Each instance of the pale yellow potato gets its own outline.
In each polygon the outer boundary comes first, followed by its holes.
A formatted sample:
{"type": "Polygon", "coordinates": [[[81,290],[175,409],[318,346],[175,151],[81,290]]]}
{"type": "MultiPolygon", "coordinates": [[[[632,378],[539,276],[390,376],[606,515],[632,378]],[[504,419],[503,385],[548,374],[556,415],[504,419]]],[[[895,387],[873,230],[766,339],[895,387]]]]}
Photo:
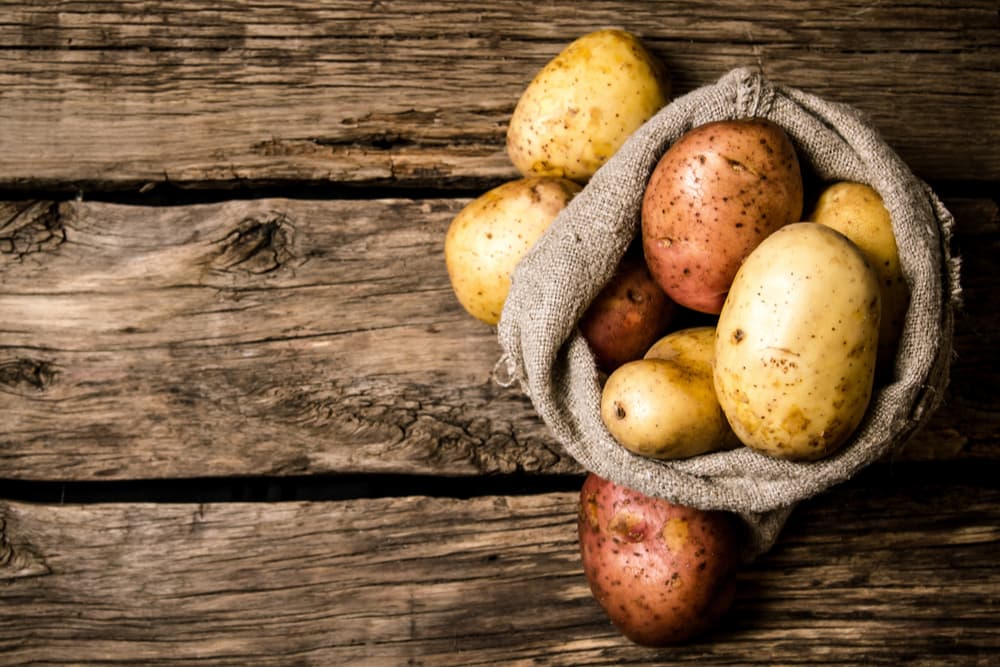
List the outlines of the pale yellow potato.
{"type": "Polygon", "coordinates": [[[601,411],[602,419],[612,436],[625,448],[638,454],[659,459],[683,458],[731,447],[736,442],[718,403],[713,386],[712,359],[714,352],[714,327],[699,327],[674,332],[658,340],[642,359],[623,365],[610,375],[603,389],[601,411]]]}
{"type": "Polygon", "coordinates": [[[507,135],[507,151],[512,162],[523,175],[543,175],[564,177],[583,183],[617,150],[632,133],[668,102],[669,82],[664,65],[645,48],[636,36],[622,30],[606,29],[585,35],[574,41],[540,70],[524,91],[510,119],[507,135]]]}
{"type": "Polygon", "coordinates": [[[890,215],[877,191],[865,184],[850,182],[840,182],[829,186],[821,194],[808,220],[826,225],[844,234],[861,248],[878,275],[882,302],[882,313],[879,337],[879,366],[891,370],[909,302],[909,289],[903,277],[890,215]]]}
{"type": "Polygon", "coordinates": [[[712,362],[714,355],[715,327],[710,326],[698,326],[674,331],[660,338],[646,351],[644,358],[656,358],[670,360],[674,360],[689,366],[699,377],[707,371],[710,381],[712,370],[712,362]]]}
{"type": "Polygon", "coordinates": [[[451,223],[445,239],[445,255],[447,270],[454,293],[465,310],[477,319],[489,325],[497,324],[510,287],[511,273],[516,265],[581,187],[572,181],[558,178],[534,177],[507,182],[485,193],[471,202],[458,213],[451,223]]]}
{"type": "Polygon", "coordinates": [[[785,226],[768,237],[748,256],[735,278],[717,324],[714,375],[717,397],[734,432],[744,444],[763,453],[788,460],[809,461],[831,455],[849,438],[865,414],[872,392],[881,306],[878,277],[860,249],[844,235],[824,225],[803,222],[785,226]]]}

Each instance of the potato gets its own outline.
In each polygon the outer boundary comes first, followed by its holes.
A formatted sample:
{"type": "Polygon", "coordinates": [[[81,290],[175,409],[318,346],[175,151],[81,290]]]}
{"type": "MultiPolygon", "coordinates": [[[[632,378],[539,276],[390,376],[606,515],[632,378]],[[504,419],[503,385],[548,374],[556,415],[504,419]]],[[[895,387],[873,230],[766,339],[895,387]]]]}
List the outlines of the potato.
{"type": "Polygon", "coordinates": [[[731,447],[735,439],[716,398],[713,382],[712,359],[714,355],[714,327],[699,327],[674,332],[660,339],[647,353],[643,359],[624,364],[609,376],[602,391],[601,414],[602,420],[615,440],[625,448],[640,455],[661,459],[683,458],[731,447]]]}
{"type": "Polygon", "coordinates": [[[540,175],[565,177],[583,183],[624,143],[625,139],[668,102],[669,83],[665,68],[641,43],[637,37],[625,31],[609,29],[587,34],[574,41],[540,70],[524,91],[513,112],[507,131],[507,153],[523,176],[540,175]]]}
{"type": "Polygon", "coordinates": [[[886,373],[891,371],[909,302],[909,289],[903,277],[897,247],[889,213],[886,209],[878,192],[863,183],[840,182],[829,186],[821,194],[808,220],[832,227],[852,240],[864,253],[878,275],[881,293],[882,312],[879,335],[877,368],[886,373]]]}
{"type": "Polygon", "coordinates": [[[728,513],[694,509],[647,496],[590,474],[581,489],[578,517],[578,534],[584,571],[593,595],[619,631],[630,640],[641,645],[656,646],[683,642],[703,633],[719,623],[734,598],[739,548],[738,525],[728,513]]]}
{"type": "Polygon", "coordinates": [[[750,254],[736,276],[717,325],[714,377],[719,402],[739,440],[756,450],[783,459],[807,461],[827,456],[839,448],[861,421],[871,396],[880,316],[880,294],[877,275],[858,247],[845,236],[826,226],[805,222],[786,226],[769,236],[750,254]]]}
{"type": "Polygon", "coordinates": [[[614,275],[590,305],[579,323],[579,329],[593,351],[599,368],[608,374],[626,362],[641,358],[650,346],[665,332],[673,317],[674,305],[651,276],[639,249],[630,249],[622,259],[614,275]]]}
{"type": "Polygon", "coordinates": [[[497,324],[510,287],[510,277],[515,266],[582,186],[571,181],[557,178],[535,177],[507,182],[485,193],[468,204],[452,220],[445,239],[445,255],[447,270],[454,293],[465,310],[480,321],[492,325],[497,324]]]}
{"type": "Polygon", "coordinates": [[[700,376],[707,369],[709,373],[709,381],[711,381],[711,370],[714,354],[715,326],[696,326],[672,332],[659,339],[646,350],[644,358],[653,359],[677,360],[690,367],[691,374],[700,376]]]}
{"type": "Polygon", "coordinates": [[[643,246],[651,273],[668,295],[679,305],[705,313],[718,314],[741,261],[768,235],[785,224],[800,221],[804,188],[797,156],[791,141],[778,125],[763,119],[710,122],[686,133],[666,151],[653,171],[644,194],[641,217],[643,246]]]}

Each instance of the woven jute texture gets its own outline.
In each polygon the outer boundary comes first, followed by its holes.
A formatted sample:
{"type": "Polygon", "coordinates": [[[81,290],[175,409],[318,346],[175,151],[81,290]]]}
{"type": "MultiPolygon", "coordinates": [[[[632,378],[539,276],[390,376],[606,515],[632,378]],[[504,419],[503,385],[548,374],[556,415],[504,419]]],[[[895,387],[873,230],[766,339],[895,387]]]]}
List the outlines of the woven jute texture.
{"type": "Polygon", "coordinates": [[[753,558],[770,549],[795,504],[849,478],[865,466],[890,454],[924,424],[944,396],[952,352],[953,312],[960,296],[958,259],[949,251],[953,218],[926,184],[914,176],[861,112],[793,88],[773,85],[755,68],[741,68],[670,103],[633,134],[569,204],[517,266],[498,327],[498,337],[503,353],[494,374],[501,385],[518,382],[549,429],[569,454],[590,472],[645,494],[698,508],[728,510],[741,516],[750,530],[746,558],[753,558]],[[849,442],[828,459],[807,463],[782,461],[742,448],[673,461],[659,461],[632,454],[616,443],[600,419],[601,382],[592,353],[576,327],[580,317],[610,277],[639,228],[641,203],[646,184],[662,153],[685,132],[709,121],[764,117],[782,126],[795,145],[802,165],[824,181],[854,181],[868,184],[880,193],[891,216],[903,270],[911,295],[891,382],[877,387],[865,417],[849,442]]]}

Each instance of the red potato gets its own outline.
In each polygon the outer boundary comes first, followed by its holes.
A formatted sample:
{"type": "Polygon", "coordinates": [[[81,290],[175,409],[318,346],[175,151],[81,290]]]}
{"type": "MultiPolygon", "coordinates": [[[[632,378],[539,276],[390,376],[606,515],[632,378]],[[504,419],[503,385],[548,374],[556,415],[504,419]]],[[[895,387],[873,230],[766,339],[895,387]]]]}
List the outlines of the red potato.
{"type": "Polygon", "coordinates": [[[590,474],[581,489],[578,523],[578,532],[584,571],[593,594],[614,625],[626,638],[640,645],[657,646],[680,643],[691,639],[715,626],[731,605],[735,591],[735,576],[739,560],[738,524],[733,516],[723,512],[702,511],[650,497],[590,474]]]}
{"type": "Polygon", "coordinates": [[[651,273],[674,302],[697,311],[718,315],[740,263],[768,235],[785,224],[801,221],[804,187],[795,148],[781,127],[764,119],[710,122],[686,133],[663,154],[648,182],[642,206],[642,236],[645,255],[651,273]]]}
{"type": "Polygon", "coordinates": [[[579,324],[579,329],[593,351],[599,368],[609,374],[627,362],[641,358],[653,343],[665,333],[673,318],[675,306],[651,276],[641,253],[629,251],[624,257],[612,278],[591,304],[579,324]]]}

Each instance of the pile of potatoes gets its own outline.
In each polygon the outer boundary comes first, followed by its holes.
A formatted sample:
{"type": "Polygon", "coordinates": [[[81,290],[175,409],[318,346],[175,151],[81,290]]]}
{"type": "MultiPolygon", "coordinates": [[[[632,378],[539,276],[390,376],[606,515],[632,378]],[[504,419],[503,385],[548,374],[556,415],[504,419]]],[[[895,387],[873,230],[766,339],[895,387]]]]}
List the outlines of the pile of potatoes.
{"type": "MultiPolygon", "coordinates": [[[[908,300],[889,215],[876,191],[861,183],[829,183],[807,193],[795,146],[781,127],[763,118],[712,122],[692,129],[665,151],[646,185],[639,233],[611,279],[578,323],[604,379],[600,417],[619,445],[641,456],[675,460],[744,446],[781,459],[808,462],[832,455],[845,443],[861,421],[879,377],[890,372],[908,300]]],[[[670,101],[666,69],[632,33],[603,29],[577,39],[538,73],[517,103],[507,132],[507,152],[523,178],[501,185],[473,201],[454,218],[445,240],[446,265],[457,299],[470,314],[490,326],[498,323],[514,266],[599,167],[648,119],[670,101]]],[[[591,474],[582,488],[578,526],[584,570],[593,593],[619,631],[637,643],[655,645],[686,640],[710,628],[728,607],[737,562],[739,527],[727,514],[677,506],[663,499],[649,498],[591,474]]]]}
{"type": "Polygon", "coordinates": [[[876,191],[857,183],[836,183],[822,193],[808,221],[803,221],[803,179],[793,143],[779,126],[762,118],[708,123],[689,131],[668,149],[657,164],[644,193],[641,224],[643,254],[653,277],[676,305],[716,318],[710,325],[672,331],[638,359],[612,370],[602,397],[602,420],[619,443],[633,452],[660,459],[678,458],[729,448],[735,442],[768,455],[794,461],[813,461],[836,452],[864,417],[873,389],[881,340],[883,365],[892,361],[907,300],[890,219],[876,191]]]}

